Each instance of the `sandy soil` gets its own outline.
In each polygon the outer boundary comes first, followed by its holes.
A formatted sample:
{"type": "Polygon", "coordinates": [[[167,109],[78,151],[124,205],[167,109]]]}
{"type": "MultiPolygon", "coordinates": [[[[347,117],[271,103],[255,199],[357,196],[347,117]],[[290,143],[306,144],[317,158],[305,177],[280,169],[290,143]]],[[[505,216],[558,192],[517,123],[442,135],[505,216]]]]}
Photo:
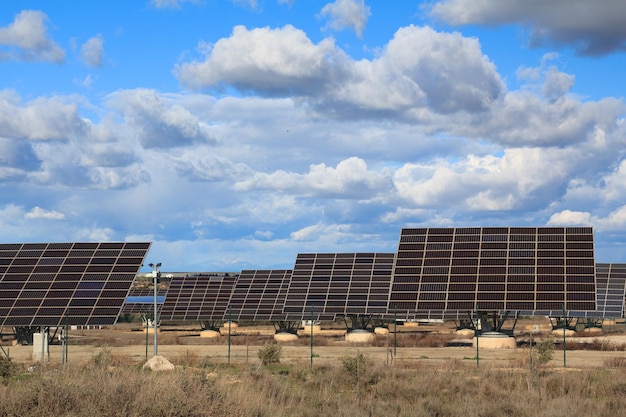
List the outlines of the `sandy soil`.
{"type": "MultiPolygon", "coordinates": [[[[338,363],[343,356],[361,353],[371,360],[381,363],[398,363],[419,361],[436,364],[455,359],[470,363],[476,363],[476,349],[471,347],[415,348],[396,348],[397,357],[393,360],[393,347],[388,353],[386,348],[368,347],[353,347],[313,346],[314,364],[338,363]]],[[[214,363],[228,363],[228,346],[220,345],[201,346],[197,345],[180,346],[174,345],[160,345],[157,354],[181,363],[185,356],[194,355],[198,357],[208,357],[214,363]]],[[[579,368],[603,367],[612,358],[622,358],[626,360],[626,351],[603,351],[574,350],[565,352],[566,367],[579,368]]],[[[529,354],[529,349],[479,349],[479,363],[507,367],[513,367],[529,354]]],[[[260,346],[230,346],[230,363],[258,363],[257,352],[260,346]]],[[[310,348],[302,346],[283,346],[281,362],[310,364],[310,348]]],[[[68,355],[69,363],[83,364],[102,351],[102,347],[90,346],[70,346],[68,355]]],[[[33,346],[13,346],[4,348],[13,361],[26,364],[35,363],[33,359],[33,346]]],[[[145,346],[124,346],[110,348],[113,354],[126,356],[139,363],[147,359],[145,346]]],[[[51,346],[46,362],[53,363],[61,363],[61,346],[51,346]]],[[[563,366],[563,352],[556,350],[552,362],[552,366],[563,366]]],[[[153,357],[153,347],[149,345],[147,358],[153,357]]]]}
{"type": "MultiPolygon", "coordinates": [[[[265,341],[269,341],[273,332],[272,328],[256,328],[249,342],[244,329],[240,328],[232,335],[230,347],[227,334],[215,339],[200,338],[197,331],[163,332],[159,334],[158,355],[183,364],[186,357],[207,358],[214,363],[243,363],[258,364],[257,352],[265,341]]],[[[402,365],[417,362],[434,365],[456,360],[469,364],[476,364],[476,348],[470,346],[430,348],[416,347],[393,347],[393,336],[383,340],[380,347],[360,346],[344,342],[336,336],[321,346],[313,346],[313,364],[337,364],[343,356],[361,353],[371,360],[384,364],[402,365]]],[[[105,330],[83,330],[70,333],[70,344],[68,348],[68,364],[84,364],[108,346],[112,354],[123,356],[139,364],[154,355],[153,334],[149,334],[147,348],[145,333],[120,328],[105,330]]],[[[626,351],[568,350],[564,353],[557,345],[551,365],[555,367],[562,367],[564,363],[570,369],[604,367],[615,358],[626,359],[626,351]]],[[[529,348],[505,349],[479,349],[479,365],[485,366],[517,367],[529,357],[529,348]]],[[[297,345],[283,345],[281,363],[311,364],[311,349],[308,335],[301,335],[297,345]]],[[[2,347],[14,362],[27,365],[40,361],[33,356],[40,356],[41,347],[12,345],[2,347]]],[[[602,341],[613,346],[626,344],[626,335],[600,335],[592,338],[583,338],[579,341],[602,341]]],[[[62,345],[51,345],[45,355],[45,361],[51,364],[60,364],[62,359],[62,345]]],[[[330,331],[337,334],[342,331],[330,331]]]]}

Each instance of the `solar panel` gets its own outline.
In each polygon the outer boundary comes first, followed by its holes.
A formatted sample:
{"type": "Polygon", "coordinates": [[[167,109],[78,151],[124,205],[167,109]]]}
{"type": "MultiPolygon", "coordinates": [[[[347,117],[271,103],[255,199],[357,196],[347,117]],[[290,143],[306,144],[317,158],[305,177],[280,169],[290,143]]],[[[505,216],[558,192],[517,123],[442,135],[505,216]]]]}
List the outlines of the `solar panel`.
{"type": "MultiPolygon", "coordinates": [[[[154,294],[153,289],[142,288],[140,289],[131,289],[126,299],[122,308],[121,314],[153,314],[154,304],[154,294]]],[[[160,310],[164,301],[167,290],[159,288],[157,291],[157,315],[160,310]]]]}
{"type": "Polygon", "coordinates": [[[95,243],[46,243],[0,244],[0,326],[28,327],[32,326],[89,325],[112,325],[116,322],[124,301],[150,247],[150,243],[116,242],[95,243]]]}
{"type": "Polygon", "coordinates": [[[624,317],[624,303],[626,292],[626,264],[610,263],[597,263],[596,268],[597,302],[597,309],[600,317],[604,317],[619,318],[624,317]]]}
{"type": "Polygon", "coordinates": [[[292,274],[292,270],[243,270],[240,274],[235,285],[230,301],[230,318],[235,321],[240,320],[284,320],[283,308],[287,291],[292,274]]]}
{"type": "Polygon", "coordinates": [[[471,228],[420,228],[402,229],[388,307],[403,314],[413,313],[419,316],[449,316],[478,309],[496,311],[529,311],[537,313],[566,310],[588,311],[596,308],[595,268],[592,227],[475,227],[471,228]]]}
{"type": "Polygon", "coordinates": [[[304,253],[298,254],[285,301],[284,313],[290,319],[305,319],[311,316],[311,308],[316,319],[325,320],[332,320],[339,315],[350,315],[363,314],[378,315],[386,312],[395,253],[304,253]]]}
{"type": "Polygon", "coordinates": [[[171,280],[160,315],[160,321],[204,321],[225,320],[231,296],[237,277],[233,275],[219,275],[174,276],[171,280]]]}

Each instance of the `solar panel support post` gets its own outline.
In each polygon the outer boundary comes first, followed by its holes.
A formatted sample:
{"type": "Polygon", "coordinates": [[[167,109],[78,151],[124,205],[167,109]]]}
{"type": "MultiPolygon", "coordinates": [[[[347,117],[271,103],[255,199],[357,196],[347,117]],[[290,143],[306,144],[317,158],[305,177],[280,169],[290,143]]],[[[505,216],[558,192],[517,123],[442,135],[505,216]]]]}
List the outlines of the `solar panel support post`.
{"type": "Polygon", "coordinates": [[[64,326],[61,330],[61,364],[64,365],[65,363],[65,332],[66,328],[64,326]]]}
{"type": "Polygon", "coordinates": [[[40,328],[41,336],[41,361],[42,371],[45,364],[45,329],[42,325],[40,328]]]}
{"type": "Polygon", "coordinates": [[[68,322],[69,320],[68,315],[66,312],[65,319],[65,325],[62,331],[62,363],[63,365],[67,364],[68,360],[68,353],[67,346],[69,342],[68,335],[69,324],[68,322]]]}
{"type": "Polygon", "coordinates": [[[162,264],[160,262],[156,264],[150,263],[149,266],[153,269],[152,273],[154,290],[153,288],[154,298],[153,326],[154,328],[154,356],[158,356],[158,335],[157,337],[158,329],[157,304],[157,293],[158,279],[160,276],[160,268],[162,264]]]}

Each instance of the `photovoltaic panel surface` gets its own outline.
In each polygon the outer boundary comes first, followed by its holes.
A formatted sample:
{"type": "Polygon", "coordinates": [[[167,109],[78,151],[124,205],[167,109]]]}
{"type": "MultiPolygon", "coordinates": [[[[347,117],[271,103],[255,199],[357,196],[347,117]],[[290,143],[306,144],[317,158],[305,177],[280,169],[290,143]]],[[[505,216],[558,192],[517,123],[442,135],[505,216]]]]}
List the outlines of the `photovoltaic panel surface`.
{"type": "Polygon", "coordinates": [[[365,314],[377,315],[386,313],[394,258],[394,253],[305,253],[298,254],[286,298],[284,312],[289,319],[306,319],[313,315],[315,319],[332,320],[338,315],[365,314]]]}
{"type": "Polygon", "coordinates": [[[286,296],[292,273],[292,270],[243,270],[240,274],[235,285],[230,301],[230,319],[235,320],[284,320],[286,316],[284,315],[283,310],[286,296]]]}
{"type": "MultiPolygon", "coordinates": [[[[154,296],[153,289],[131,289],[125,300],[121,313],[124,314],[153,314],[154,300],[154,296]]],[[[160,310],[164,301],[166,293],[166,289],[159,288],[157,291],[157,315],[160,310]]]]}
{"type": "Polygon", "coordinates": [[[598,317],[617,318],[624,317],[624,304],[626,292],[626,264],[620,263],[597,263],[596,268],[597,302],[598,317]]]}
{"type": "Polygon", "coordinates": [[[227,276],[221,275],[194,275],[190,276],[175,276],[171,280],[160,315],[160,321],[190,321],[225,320],[232,292],[236,283],[237,277],[231,275],[227,276]]]}
{"type": "Polygon", "coordinates": [[[112,242],[94,243],[40,243],[0,244],[0,326],[58,326],[66,324],[77,325],[114,325],[137,273],[150,247],[150,243],[134,242],[112,242]]]}
{"type": "Polygon", "coordinates": [[[544,312],[566,310],[588,311],[596,309],[595,265],[592,228],[584,227],[477,227],[473,228],[414,228],[402,229],[388,307],[408,316],[413,313],[417,316],[452,316],[458,313],[476,310],[544,312]]]}

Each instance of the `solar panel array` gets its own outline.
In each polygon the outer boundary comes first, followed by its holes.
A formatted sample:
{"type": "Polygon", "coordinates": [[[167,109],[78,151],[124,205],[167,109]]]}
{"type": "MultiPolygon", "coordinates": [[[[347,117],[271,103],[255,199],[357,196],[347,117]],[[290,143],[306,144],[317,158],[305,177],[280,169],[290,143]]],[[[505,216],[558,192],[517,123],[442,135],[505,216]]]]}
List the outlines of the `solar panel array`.
{"type": "Polygon", "coordinates": [[[151,243],[117,242],[103,243],[42,243],[0,244],[0,326],[57,326],[65,324],[78,325],[115,325],[125,299],[149,248],[151,243]]]}
{"type": "Polygon", "coordinates": [[[626,264],[610,263],[598,263],[596,266],[596,275],[598,312],[601,317],[609,317],[618,318],[624,316],[624,304],[626,292],[626,264]]]}
{"type": "Polygon", "coordinates": [[[264,320],[283,320],[283,309],[288,288],[292,274],[292,270],[243,270],[239,276],[229,301],[229,305],[231,309],[229,318],[233,320],[251,320],[255,321],[264,320]]]}
{"type": "MultiPolygon", "coordinates": [[[[172,277],[160,314],[161,321],[268,320],[298,320],[310,317],[313,309],[315,319],[332,320],[338,316],[357,315],[388,316],[398,314],[410,317],[449,317],[476,310],[501,311],[519,311],[525,314],[551,314],[562,311],[605,317],[622,317],[624,313],[624,294],[626,290],[626,264],[594,264],[593,229],[585,227],[475,227],[471,228],[412,228],[402,229],[397,253],[298,253],[293,270],[245,270],[238,274],[202,274],[172,277]]],[[[129,291],[151,243],[64,243],[0,244],[0,326],[108,325],[114,324],[120,311],[144,313],[153,308],[153,303],[125,303],[127,296],[153,296],[152,289],[130,295],[129,291]]]]}
{"type": "Polygon", "coordinates": [[[414,313],[418,316],[477,310],[547,312],[553,310],[596,310],[595,266],[592,229],[585,227],[564,228],[560,227],[476,227],[472,228],[418,228],[402,229],[389,301],[389,308],[405,313],[414,313]]]}
{"type": "Polygon", "coordinates": [[[237,280],[237,276],[229,276],[217,275],[213,276],[201,275],[193,275],[191,276],[176,276],[172,278],[159,318],[163,321],[190,321],[221,320],[226,317],[229,301],[237,280]]]}
{"type": "Polygon", "coordinates": [[[333,320],[337,315],[360,314],[384,314],[387,310],[390,284],[395,254],[391,253],[311,253],[309,254],[298,254],[295,264],[285,302],[284,313],[287,318],[306,318],[313,314],[316,319],[333,320]]]}

